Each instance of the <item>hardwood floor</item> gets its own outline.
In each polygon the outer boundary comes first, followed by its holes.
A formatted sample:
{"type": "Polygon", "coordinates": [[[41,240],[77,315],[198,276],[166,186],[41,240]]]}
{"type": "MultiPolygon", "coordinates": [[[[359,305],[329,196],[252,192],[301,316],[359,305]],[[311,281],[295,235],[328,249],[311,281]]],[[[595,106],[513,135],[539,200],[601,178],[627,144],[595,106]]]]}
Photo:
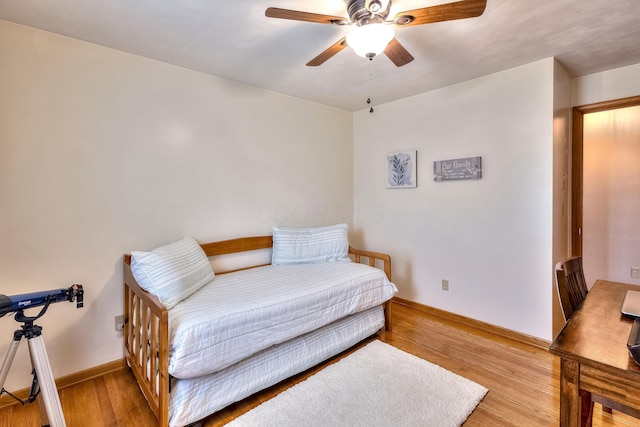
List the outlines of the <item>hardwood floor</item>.
{"type": "MultiPolygon", "coordinates": [[[[518,342],[491,334],[399,304],[393,304],[393,331],[382,333],[376,337],[403,350],[428,360],[487,387],[490,391],[465,423],[464,427],[485,426],[557,426],[559,417],[559,360],[548,353],[547,349],[518,342]]],[[[101,426],[154,426],[155,420],[130,372],[122,370],[60,390],[60,395],[68,427],[101,426]]],[[[337,360],[349,351],[320,366],[233,405],[204,420],[204,427],[220,426],[337,360]]],[[[32,404],[27,406],[15,405],[0,409],[0,426],[40,427],[38,406],[32,404]]],[[[616,412],[610,414],[602,412],[600,405],[596,405],[593,426],[639,426],[640,421],[616,412]]]]}

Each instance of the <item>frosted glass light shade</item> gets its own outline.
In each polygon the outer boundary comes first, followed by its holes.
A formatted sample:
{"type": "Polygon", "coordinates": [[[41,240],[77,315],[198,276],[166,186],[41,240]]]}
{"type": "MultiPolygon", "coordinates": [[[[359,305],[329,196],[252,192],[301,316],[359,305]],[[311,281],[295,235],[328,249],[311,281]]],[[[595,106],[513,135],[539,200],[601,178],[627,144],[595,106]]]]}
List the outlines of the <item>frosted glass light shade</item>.
{"type": "Polygon", "coordinates": [[[356,28],[347,35],[346,40],[347,44],[361,57],[371,58],[383,52],[394,36],[394,31],[391,26],[380,23],[373,23],[360,26],[356,28]]]}

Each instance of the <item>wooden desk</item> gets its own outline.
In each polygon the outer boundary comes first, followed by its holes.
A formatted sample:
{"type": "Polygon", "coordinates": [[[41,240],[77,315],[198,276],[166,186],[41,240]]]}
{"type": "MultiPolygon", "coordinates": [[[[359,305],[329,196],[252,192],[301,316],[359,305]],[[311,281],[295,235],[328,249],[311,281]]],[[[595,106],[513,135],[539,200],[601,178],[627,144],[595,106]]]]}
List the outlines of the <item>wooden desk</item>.
{"type": "Polygon", "coordinates": [[[591,399],[591,392],[640,411],[640,368],[629,355],[626,345],[633,322],[620,314],[620,307],[627,289],[640,290],[640,286],[606,281],[598,280],[589,292],[583,304],[567,323],[550,346],[550,353],[561,357],[560,400],[560,426],[584,426],[591,410],[589,406],[591,399]]]}

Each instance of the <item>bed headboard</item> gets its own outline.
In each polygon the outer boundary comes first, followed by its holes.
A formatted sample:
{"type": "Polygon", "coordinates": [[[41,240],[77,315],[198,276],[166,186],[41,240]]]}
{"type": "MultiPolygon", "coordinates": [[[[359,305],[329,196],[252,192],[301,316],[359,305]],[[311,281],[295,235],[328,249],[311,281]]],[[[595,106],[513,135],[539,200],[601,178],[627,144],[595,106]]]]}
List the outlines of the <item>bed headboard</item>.
{"type": "MultiPolygon", "coordinates": [[[[273,237],[269,235],[263,236],[245,237],[207,243],[202,243],[201,246],[208,257],[212,257],[237,253],[241,253],[273,248],[273,237]]],[[[356,262],[362,262],[361,257],[368,258],[368,264],[374,267],[380,267],[386,274],[391,281],[391,273],[390,256],[386,254],[382,253],[360,250],[349,246],[349,254],[351,254],[356,262]],[[377,266],[377,262],[382,264],[377,266]]],[[[233,270],[225,271],[216,271],[216,274],[222,274],[234,271],[262,266],[267,264],[259,264],[233,270]]],[[[127,254],[123,256],[125,264],[130,265],[131,259],[131,255],[127,254]]]]}
{"type": "Polygon", "coordinates": [[[272,236],[258,236],[256,237],[249,237],[239,238],[222,241],[201,244],[201,246],[208,257],[256,250],[273,248],[273,240],[272,236]]]}

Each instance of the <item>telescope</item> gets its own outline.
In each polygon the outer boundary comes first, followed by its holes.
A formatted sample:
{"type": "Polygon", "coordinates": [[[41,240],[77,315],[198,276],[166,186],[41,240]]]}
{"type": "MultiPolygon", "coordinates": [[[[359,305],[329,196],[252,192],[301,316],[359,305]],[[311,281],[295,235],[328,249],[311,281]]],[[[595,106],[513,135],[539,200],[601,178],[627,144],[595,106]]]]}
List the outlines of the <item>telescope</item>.
{"type": "Polygon", "coordinates": [[[35,321],[43,316],[51,304],[64,301],[77,302],[77,308],[83,307],[83,289],[82,285],[75,284],[70,287],[10,296],[0,294],[0,317],[15,312],[15,320],[24,324],[14,332],[13,338],[0,369],[0,395],[5,393],[22,403],[31,403],[37,400],[40,405],[41,426],[66,427],[64,416],[55,381],[42,336],[42,327],[34,324],[35,321]],[[5,389],[4,384],[22,338],[26,338],[29,348],[33,379],[28,399],[24,401],[5,389]],[[31,316],[26,316],[23,310],[43,306],[37,315],[31,316]]]}
{"type": "Polygon", "coordinates": [[[70,287],[30,293],[26,294],[21,294],[10,296],[0,294],[0,317],[13,312],[18,312],[29,308],[48,305],[54,303],[66,301],[73,302],[75,298],[77,304],[77,308],[83,307],[83,290],[82,285],[75,284],[70,287]]]}

